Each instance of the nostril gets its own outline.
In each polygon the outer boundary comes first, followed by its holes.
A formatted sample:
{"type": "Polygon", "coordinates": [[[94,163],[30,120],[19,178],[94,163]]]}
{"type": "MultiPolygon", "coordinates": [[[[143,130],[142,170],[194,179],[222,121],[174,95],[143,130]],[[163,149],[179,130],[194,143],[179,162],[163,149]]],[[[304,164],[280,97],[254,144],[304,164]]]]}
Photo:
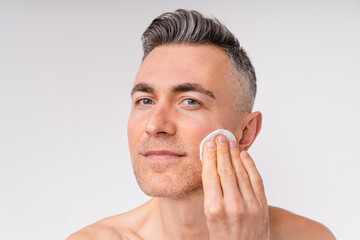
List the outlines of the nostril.
{"type": "Polygon", "coordinates": [[[156,133],[158,134],[167,134],[167,132],[161,131],[161,132],[156,133]]]}

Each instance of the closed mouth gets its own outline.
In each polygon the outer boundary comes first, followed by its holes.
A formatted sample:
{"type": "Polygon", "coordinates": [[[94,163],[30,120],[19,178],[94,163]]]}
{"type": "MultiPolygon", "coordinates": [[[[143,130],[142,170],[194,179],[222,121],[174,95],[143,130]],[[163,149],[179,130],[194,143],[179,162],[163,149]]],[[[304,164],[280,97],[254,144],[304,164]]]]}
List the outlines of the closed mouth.
{"type": "Polygon", "coordinates": [[[143,155],[147,157],[148,156],[171,156],[182,157],[186,155],[184,154],[175,152],[167,150],[149,150],[142,154],[143,155]]]}

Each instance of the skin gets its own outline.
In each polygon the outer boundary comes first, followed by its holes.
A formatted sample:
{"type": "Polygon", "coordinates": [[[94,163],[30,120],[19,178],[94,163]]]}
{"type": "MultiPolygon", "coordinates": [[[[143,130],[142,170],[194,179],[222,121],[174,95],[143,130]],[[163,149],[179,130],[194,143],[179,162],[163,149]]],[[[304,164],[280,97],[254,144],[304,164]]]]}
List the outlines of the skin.
{"type": "Polygon", "coordinates": [[[261,239],[335,239],[331,232],[321,224],[279,208],[268,206],[262,180],[253,160],[247,152],[261,129],[262,115],[258,112],[240,114],[233,109],[240,90],[230,81],[231,61],[224,51],[214,45],[168,45],[155,48],[142,63],[135,81],[132,96],[132,109],[128,124],[128,136],[130,153],[135,174],[140,186],[145,193],[154,197],[150,201],[129,212],[101,220],[71,235],[67,240],[128,239],[261,239]],[[211,132],[222,127],[234,133],[238,141],[229,142],[219,134],[214,141],[208,141],[205,145],[202,164],[199,159],[199,146],[202,139],[211,132]],[[202,87],[201,91],[196,90],[184,91],[184,83],[202,87]]]}

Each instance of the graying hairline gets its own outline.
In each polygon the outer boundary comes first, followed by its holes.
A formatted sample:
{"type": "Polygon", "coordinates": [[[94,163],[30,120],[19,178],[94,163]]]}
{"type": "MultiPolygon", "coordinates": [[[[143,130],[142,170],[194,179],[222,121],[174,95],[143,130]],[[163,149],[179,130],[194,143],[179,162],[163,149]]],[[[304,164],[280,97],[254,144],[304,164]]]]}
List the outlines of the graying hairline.
{"type": "Polygon", "coordinates": [[[237,98],[234,104],[235,104],[234,108],[240,113],[251,112],[253,108],[254,102],[254,98],[251,93],[250,88],[249,80],[247,74],[243,71],[239,71],[236,67],[232,60],[231,59],[232,64],[230,72],[230,79],[236,87],[238,92],[237,92],[236,96],[237,98]]]}
{"type": "Polygon", "coordinates": [[[224,48],[218,45],[211,43],[199,43],[179,42],[170,42],[156,45],[149,51],[147,51],[146,55],[144,54],[142,61],[143,62],[148,55],[156,48],[161,46],[182,45],[190,45],[194,46],[199,45],[212,45],[219,48],[226,53],[230,60],[231,64],[231,68],[229,72],[229,76],[231,81],[238,87],[240,92],[236,95],[237,99],[236,99],[234,107],[237,111],[241,113],[246,112],[251,112],[253,108],[254,104],[255,98],[252,93],[250,87],[250,80],[248,75],[245,71],[247,70],[242,69],[235,61],[231,54],[224,48]]]}

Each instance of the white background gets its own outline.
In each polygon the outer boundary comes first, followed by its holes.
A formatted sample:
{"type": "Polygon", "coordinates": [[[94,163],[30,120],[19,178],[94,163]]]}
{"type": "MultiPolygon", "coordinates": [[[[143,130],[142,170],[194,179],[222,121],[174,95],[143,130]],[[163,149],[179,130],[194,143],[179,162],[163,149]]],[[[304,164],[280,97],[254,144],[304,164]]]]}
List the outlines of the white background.
{"type": "Polygon", "coordinates": [[[237,36],[253,61],[258,76],[258,95],[254,110],[262,111],[264,118],[263,129],[250,151],[264,179],[269,203],[322,222],[331,229],[338,239],[360,239],[359,225],[360,203],[359,105],[360,75],[360,0],[318,1],[180,1],[81,1],[1,0],[0,5],[0,240],[27,239],[63,239],[73,232],[102,218],[127,211],[148,200],[138,187],[133,175],[128,151],[126,127],[130,108],[130,92],[142,55],[140,36],[150,22],[161,13],[179,8],[195,9],[218,18],[237,36]]]}

